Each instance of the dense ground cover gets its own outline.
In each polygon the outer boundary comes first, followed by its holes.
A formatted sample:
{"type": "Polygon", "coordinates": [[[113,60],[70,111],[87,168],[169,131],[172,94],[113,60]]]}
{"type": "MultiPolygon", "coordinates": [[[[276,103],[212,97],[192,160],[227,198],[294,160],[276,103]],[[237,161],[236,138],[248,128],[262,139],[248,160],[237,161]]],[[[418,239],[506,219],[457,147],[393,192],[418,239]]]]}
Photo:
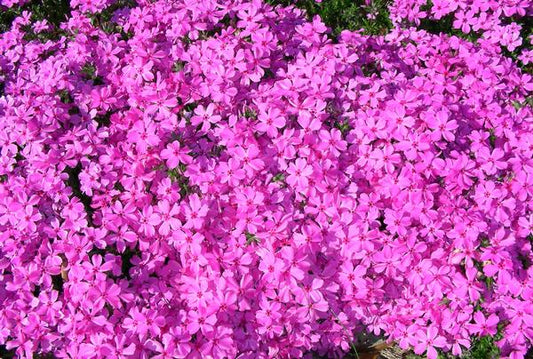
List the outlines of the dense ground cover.
{"type": "Polygon", "coordinates": [[[530,26],[531,9],[525,1],[491,2],[348,2],[341,0],[297,3],[307,14],[287,3],[238,0],[109,2],[105,1],[1,2],[0,76],[0,345],[22,357],[48,353],[58,357],[298,357],[308,354],[341,355],[350,349],[356,334],[367,329],[434,359],[440,353],[465,354],[473,347],[507,357],[522,358],[533,342],[533,272],[532,261],[533,131],[530,26]]]}

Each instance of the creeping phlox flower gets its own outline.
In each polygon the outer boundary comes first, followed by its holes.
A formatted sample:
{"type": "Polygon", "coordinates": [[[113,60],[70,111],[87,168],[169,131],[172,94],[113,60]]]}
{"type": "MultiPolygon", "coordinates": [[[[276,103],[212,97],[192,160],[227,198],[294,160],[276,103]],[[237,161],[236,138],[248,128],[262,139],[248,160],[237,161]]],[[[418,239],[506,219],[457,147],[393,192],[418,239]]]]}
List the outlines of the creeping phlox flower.
{"type": "MultiPolygon", "coordinates": [[[[526,99],[533,87],[532,79],[486,42],[475,45],[459,38],[399,28],[384,36],[367,36],[345,30],[334,42],[319,17],[309,21],[296,7],[273,7],[258,0],[207,1],[143,0],[96,19],[91,12],[109,11],[107,1],[72,2],[71,16],[58,29],[52,24],[34,24],[41,36],[25,36],[32,28],[30,14],[16,19],[10,30],[0,35],[0,345],[26,359],[45,352],[60,358],[233,358],[300,357],[313,352],[334,357],[348,350],[357,333],[369,330],[434,359],[440,350],[459,355],[470,346],[472,338],[495,334],[503,357],[521,358],[533,342],[533,255],[533,112],[526,99]],[[41,43],[49,30],[56,35],[41,43]]],[[[460,27],[474,26],[470,7],[435,0],[436,17],[455,11],[460,27]]],[[[522,5],[515,1],[503,14],[521,14],[522,5]]],[[[480,13],[499,14],[498,8],[478,4],[480,13]]],[[[510,28],[509,44],[517,42],[510,28]]]]}

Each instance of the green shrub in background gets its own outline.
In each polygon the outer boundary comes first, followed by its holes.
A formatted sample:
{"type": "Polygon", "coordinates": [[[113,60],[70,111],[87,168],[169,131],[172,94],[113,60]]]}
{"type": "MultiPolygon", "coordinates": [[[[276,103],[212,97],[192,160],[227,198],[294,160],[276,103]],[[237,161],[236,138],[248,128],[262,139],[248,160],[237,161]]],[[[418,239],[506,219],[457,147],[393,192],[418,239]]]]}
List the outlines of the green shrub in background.
{"type": "Polygon", "coordinates": [[[319,15],[322,19],[332,30],[333,35],[337,35],[343,30],[358,30],[363,29],[365,34],[372,35],[386,34],[392,26],[389,16],[388,9],[391,0],[375,0],[371,1],[355,0],[325,0],[319,3],[314,0],[265,0],[272,5],[294,5],[299,8],[306,10],[309,16],[319,15]]]}
{"type": "MultiPolygon", "coordinates": [[[[332,30],[333,35],[337,35],[343,30],[355,30],[364,29],[365,34],[385,34],[393,26],[388,15],[387,7],[391,0],[376,0],[372,1],[356,0],[326,0],[322,3],[318,3],[314,0],[265,0],[273,6],[280,5],[285,6],[294,5],[302,9],[306,10],[310,17],[318,14],[322,19],[332,30]]],[[[57,25],[63,20],[67,18],[70,11],[68,0],[33,0],[22,7],[14,7],[6,10],[0,11],[0,32],[6,31],[10,26],[15,17],[20,15],[23,10],[31,11],[34,20],[38,20],[47,19],[50,23],[57,25]]]]}
{"type": "Polygon", "coordinates": [[[4,32],[10,28],[11,24],[16,17],[22,14],[23,11],[30,11],[32,14],[32,19],[37,20],[41,20],[45,19],[52,24],[56,26],[66,19],[67,19],[70,12],[70,4],[69,0],[33,0],[21,7],[15,6],[8,9],[0,9],[0,32],[4,32]]]}

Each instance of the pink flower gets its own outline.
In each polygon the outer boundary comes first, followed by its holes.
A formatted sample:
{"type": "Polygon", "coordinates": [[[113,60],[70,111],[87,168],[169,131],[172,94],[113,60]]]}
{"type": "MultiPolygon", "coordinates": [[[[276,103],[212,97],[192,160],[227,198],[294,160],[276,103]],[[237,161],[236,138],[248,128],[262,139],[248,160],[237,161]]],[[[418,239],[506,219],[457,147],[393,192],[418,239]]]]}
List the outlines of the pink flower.
{"type": "Polygon", "coordinates": [[[155,236],[155,229],[161,222],[161,218],[156,212],[155,214],[152,206],[145,206],[142,210],[141,214],[139,216],[139,230],[144,234],[148,236],[155,236]]]}
{"type": "Polygon", "coordinates": [[[319,137],[322,142],[322,144],[336,156],[340,155],[341,152],[346,150],[347,148],[346,142],[342,139],[340,130],[335,129],[330,130],[332,131],[320,130],[319,137]]]}
{"type": "MultiPolygon", "coordinates": [[[[523,357],[531,344],[533,283],[531,261],[533,148],[532,111],[527,98],[533,87],[533,79],[523,68],[528,56],[520,25],[529,14],[527,1],[435,0],[429,8],[424,0],[389,1],[387,9],[394,27],[379,36],[344,30],[332,41],[328,27],[317,15],[310,21],[300,9],[251,0],[219,1],[140,1],[128,7],[109,8],[111,0],[72,0],[69,15],[53,26],[20,9],[25,1],[0,0],[0,11],[19,13],[0,36],[0,285],[0,344],[17,356],[50,355],[57,357],[104,358],[300,358],[314,351],[324,356],[341,356],[359,332],[367,330],[434,358],[438,350],[460,356],[473,338],[502,332],[496,343],[503,357],[523,357]],[[457,34],[433,34],[416,26],[447,17],[457,34]],[[112,9],[111,19],[100,12],[112,9]]],[[[369,19],[379,15],[372,1],[365,0],[363,10],[369,19]]]]}
{"type": "Polygon", "coordinates": [[[137,307],[133,307],[129,314],[128,318],[124,319],[123,327],[132,332],[138,335],[140,339],[145,338],[148,332],[149,328],[146,317],[137,307]]]}
{"type": "Polygon", "coordinates": [[[491,314],[490,316],[486,317],[479,311],[474,313],[474,317],[475,323],[470,325],[470,330],[471,332],[480,336],[484,336],[488,335],[492,336],[496,334],[497,330],[497,326],[500,320],[495,314],[491,314]]]}
{"type": "Polygon", "coordinates": [[[339,278],[343,287],[347,294],[351,294],[355,291],[357,295],[361,294],[366,293],[367,289],[367,283],[363,277],[366,273],[366,270],[364,266],[360,265],[354,267],[352,262],[348,261],[343,263],[340,268],[339,278]]]}
{"type": "Polygon", "coordinates": [[[233,331],[227,327],[218,326],[213,330],[206,334],[207,342],[202,346],[201,350],[204,355],[210,355],[214,358],[231,357],[235,357],[236,351],[235,343],[233,339],[233,331]]]}
{"type": "Polygon", "coordinates": [[[280,312],[281,308],[281,304],[273,301],[270,301],[263,297],[260,304],[261,309],[256,312],[256,318],[258,322],[261,326],[267,326],[273,323],[278,321],[282,316],[280,312]]]}
{"type": "Polygon", "coordinates": [[[261,258],[258,269],[263,273],[263,277],[266,282],[273,282],[278,279],[280,274],[284,271],[285,265],[281,259],[277,258],[268,250],[265,250],[260,254],[261,258]]]}
{"type": "Polygon", "coordinates": [[[151,122],[144,121],[138,120],[140,121],[135,122],[131,130],[128,134],[128,140],[136,144],[136,148],[142,153],[146,152],[149,147],[154,147],[158,145],[161,139],[155,134],[156,130],[155,125],[151,122]]]}
{"type": "Polygon", "coordinates": [[[449,116],[446,112],[441,110],[437,112],[434,116],[428,116],[427,121],[428,126],[433,130],[431,138],[435,141],[441,140],[441,137],[448,141],[454,141],[455,139],[454,131],[458,128],[457,122],[454,120],[448,121],[449,116]]]}
{"type": "Polygon", "coordinates": [[[401,156],[397,153],[395,153],[393,146],[384,146],[386,147],[376,149],[371,153],[370,158],[374,161],[374,165],[373,165],[375,169],[379,169],[384,168],[388,173],[392,173],[394,170],[394,165],[400,162],[401,156]]]}
{"type": "Polygon", "coordinates": [[[186,222],[184,224],[184,228],[192,228],[199,229],[203,226],[204,218],[208,211],[207,205],[203,204],[198,195],[193,193],[189,198],[188,205],[186,205],[184,210],[186,218],[186,222]]]}
{"type": "Polygon", "coordinates": [[[200,306],[196,309],[192,310],[188,312],[189,323],[187,327],[189,334],[194,334],[200,330],[204,335],[214,330],[214,327],[217,322],[216,312],[212,309],[207,308],[200,306]]]}
{"type": "Polygon", "coordinates": [[[178,167],[179,163],[188,164],[191,162],[192,158],[187,154],[187,150],[181,147],[179,141],[174,141],[168,145],[165,149],[161,151],[161,158],[165,160],[168,168],[174,168],[178,167]]]}
{"type": "Polygon", "coordinates": [[[26,205],[23,210],[22,208],[17,212],[18,220],[18,227],[21,231],[27,230],[30,232],[34,232],[37,228],[36,222],[40,220],[42,216],[32,205],[26,205]]]}
{"type": "Polygon", "coordinates": [[[202,124],[202,131],[206,131],[210,128],[211,124],[217,124],[221,119],[221,115],[214,115],[215,108],[213,103],[211,103],[206,107],[199,105],[194,111],[195,115],[191,117],[191,124],[194,125],[202,124]]]}
{"type": "Polygon", "coordinates": [[[179,206],[175,205],[170,206],[169,202],[165,200],[158,203],[158,210],[161,222],[161,224],[158,230],[159,234],[166,236],[170,234],[170,232],[176,230],[181,226],[181,222],[177,217],[180,213],[179,206]]]}
{"type": "Polygon", "coordinates": [[[242,168],[241,163],[237,160],[233,158],[229,158],[228,162],[221,162],[218,168],[220,172],[221,178],[221,183],[227,183],[232,186],[237,186],[241,180],[243,180],[246,176],[246,172],[242,168]]]}
{"type": "Polygon", "coordinates": [[[499,170],[505,169],[507,167],[507,163],[502,160],[504,153],[501,149],[497,148],[491,152],[487,147],[482,147],[478,152],[478,156],[481,164],[482,163],[481,167],[486,174],[490,175],[494,174],[499,170]]]}
{"type": "Polygon", "coordinates": [[[265,132],[271,137],[276,137],[278,133],[278,130],[284,127],[286,122],[279,109],[275,108],[269,108],[261,111],[258,117],[259,122],[256,126],[257,131],[265,132]]]}
{"type": "Polygon", "coordinates": [[[431,359],[437,359],[438,354],[435,348],[443,348],[446,344],[446,339],[438,334],[438,328],[431,326],[425,330],[419,330],[417,333],[417,338],[419,343],[414,347],[415,353],[420,354],[427,350],[427,357],[431,359]]]}
{"type": "Polygon", "coordinates": [[[299,158],[294,162],[289,164],[287,171],[288,175],[286,179],[287,183],[292,186],[300,190],[306,189],[309,183],[309,177],[312,175],[313,171],[312,167],[309,165],[307,163],[304,159],[299,158]]]}

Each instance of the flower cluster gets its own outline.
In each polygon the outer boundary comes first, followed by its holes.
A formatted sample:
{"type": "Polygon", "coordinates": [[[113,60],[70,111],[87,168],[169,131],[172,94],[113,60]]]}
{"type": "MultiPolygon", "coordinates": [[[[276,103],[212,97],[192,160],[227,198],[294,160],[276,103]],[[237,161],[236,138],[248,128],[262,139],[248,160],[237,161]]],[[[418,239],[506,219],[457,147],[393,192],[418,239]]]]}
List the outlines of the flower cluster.
{"type": "MultiPolygon", "coordinates": [[[[419,25],[422,19],[442,21],[448,18],[453,28],[464,34],[475,34],[491,44],[503,47],[512,52],[523,45],[527,45],[527,40],[523,39],[522,31],[531,31],[528,27],[528,21],[533,15],[533,5],[530,1],[524,0],[439,0],[428,1],[424,0],[395,0],[391,6],[391,18],[396,24],[405,21],[419,25]]],[[[519,59],[526,65],[533,62],[533,51],[530,47],[522,51],[519,59]]]]}
{"type": "Polygon", "coordinates": [[[475,45],[461,39],[412,30],[395,30],[385,36],[365,36],[347,30],[334,40],[318,17],[310,21],[295,7],[273,7],[258,0],[146,1],[105,14],[107,3],[81,1],[60,29],[40,29],[57,34],[46,41],[29,36],[30,14],[16,19],[10,31],[0,35],[0,344],[28,359],[35,353],[52,353],[59,358],[233,358],[300,357],[311,352],[333,355],[348,351],[356,333],[370,330],[435,359],[439,350],[460,354],[475,336],[497,335],[503,357],[521,358],[533,341],[533,277],[531,237],[533,230],[533,111],[526,103],[533,81],[509,59],[496,54],[488,44],[475,45]]]}

